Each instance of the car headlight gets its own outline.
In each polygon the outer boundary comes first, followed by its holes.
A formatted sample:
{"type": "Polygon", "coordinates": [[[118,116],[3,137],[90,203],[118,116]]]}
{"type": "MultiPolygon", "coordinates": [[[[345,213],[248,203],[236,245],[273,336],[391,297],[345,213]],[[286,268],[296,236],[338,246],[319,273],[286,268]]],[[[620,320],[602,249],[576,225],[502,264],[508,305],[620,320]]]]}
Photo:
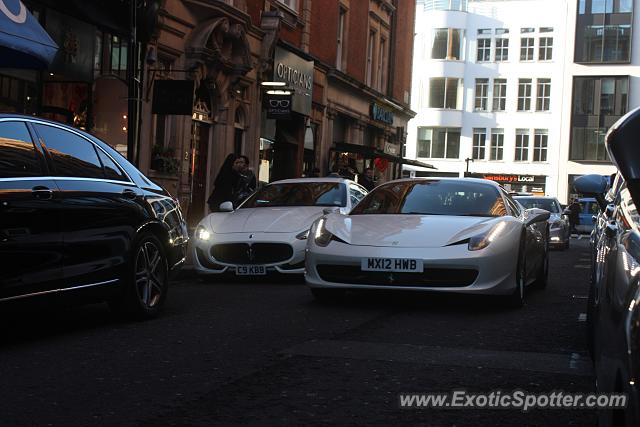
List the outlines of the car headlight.
{"type": "Polygon", "coordinates": [[[325,226],[326,218],[322,218],[316,223],[314,235],[314,240],[315,244],[322,247],[326,247],[330,242],[333,236],[328,230],[326,230],[325,226]]]}
{"type": "Polygon", "coordinates": [[[481,234],[474,236],[469,239],[468,248],[471,251],[475,251],[483,249],[487,247],[491,242],[495,240],[498,235],[503,231],[506,226],[506,222],[500,222],[485,232],[481,234]]]}
{"type": "Polygon", "coordinates": [[[562,221],[555,221],[551,223],[550,228],[553,229],[558,229],[562,227],[562,221]]]}
{"type": "Polygon", "coordinates": [[[306,230],[296,235],[296,239],[301,240],[305,240],[308,238],[310,230],[306,230]]]}
{"type": "Polygon", "coordinates": [[[198,226],[196,229],[195,236],[198,240],[207,241],[211,238],[211,234],[206,228],[202,226],[198,226]]]}

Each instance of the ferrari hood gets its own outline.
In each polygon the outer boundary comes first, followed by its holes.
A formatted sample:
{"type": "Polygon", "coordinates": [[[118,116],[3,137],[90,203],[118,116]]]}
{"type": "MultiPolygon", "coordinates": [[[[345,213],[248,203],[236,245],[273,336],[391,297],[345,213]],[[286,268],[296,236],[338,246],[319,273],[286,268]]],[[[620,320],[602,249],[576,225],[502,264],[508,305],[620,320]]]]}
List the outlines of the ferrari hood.
{"type": "Polygon", "coordinates": [[[328,216],[325,226],[328,231],[348,243],[353,245],[387,247],[442,247],[480,233],[488,229],[499,220],[498,218],[453,216],[403,215],[356,215],[350,216],[333,214],[328,216]]]}
{"type": "Polygon", "coordinates": [[[310,228],[312,223],[323,214],[323,207],[313,207],[267,207],[240,209],[227,213],[217,213],[211,214],[209,219],[211,228],[215,233],[262,232],[284,233],[300,231],[310,228]]]}

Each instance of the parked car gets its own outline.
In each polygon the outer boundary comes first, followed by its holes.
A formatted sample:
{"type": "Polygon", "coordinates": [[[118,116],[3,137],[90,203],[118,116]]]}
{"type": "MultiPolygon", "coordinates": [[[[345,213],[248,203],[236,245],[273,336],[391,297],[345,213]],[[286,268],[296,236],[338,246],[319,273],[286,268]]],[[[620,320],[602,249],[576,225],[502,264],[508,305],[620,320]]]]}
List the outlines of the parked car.
{"type": "Polygon", "coordinates": [[[557,198],[553,197],[533,196],[513,196],[513,199],[520,203],[525,209],[536,208],[543,209],[550,212],[550,217],[548,221],[549,227],[549,246],[563,249],[568,249],[570,245],[570,237],[571,231],[568,216],[563,213],[563,210],[557,198]]]}
{"type": "Polygon", "coordinates": [[[579,223],[575,228],[581,233],[586,234],[590,234],[593,230],[595,221],[594,218],[601,211],[595,198],[591,197],[584,197],[578,199],[580,206],[581,210],[579,216],[579,223]]]}
{"type": "Polygon", "coordinates": [[[416,179],[394,180],[379,186],[366,196],[349,214],[331,213],[314,222],[307,245],[306,281],[315,297],[321,299],[338,298],[345,290],[371,289],[437,291],[504,296],[510,306],[523,306],[525,287],[535,283],[542,287],[546,286],[548,269],[548,211],[536,209],[524,210],[497,184],[491,181],[467,178],[459,179],[416,179]]]}
{"type": "Polygon", "coordinates": [[[625,392],[628,397],[627,407],[619,410],[603,410],[599,412],[599,426],[627,426],[640,425],[640,393],[637,386],[640,376],[640,218],[635,204],[640,202],[640,148],[637,144],[637,136],[640,131],[640,109],[636,109],[623,117],[608,131],[606,138],[606,148],[620,173],[607,193],[608,181],[606,176],[589,175],[578,178],[574,184],[577,191],[594,196],[602,212],[597,218],[595,230],[592,234],[593,262],[587,312],[589,344],[595,367],[597,389],[599,393],[625,392]]]}
{"type": "Polygon", "coordinates": [[[112,308],[140,317],[151,317],[156,315],[164,303],[169,283],[169,274],[179,268],[185,259],[188,237],[186,225],[179,207],[166,191],[154,184],[109,145],[82,131],[57,123],[30,117],[0,114],[0,257],[3,266],[0,270],[0,302],[35,297],[47,298],[64,294],[108,300],[112,308]]]}
{"type": "Polygon", "coordinates": [[[306,242],[311,224],[326,211],[348,212],[368,193],[365,188],[352,181],[341,178],[302,178],[277,181],[266,185],[252,195],[235,210],[229,201],[220,205],[222,212],[211,213],[200,222],[196,229],[193,245],[193,256],[195,268],[200,274],[220,274],[228,272],[238,275],[264,275],[270,272],[289,274],[303,274],[306,242]]]}

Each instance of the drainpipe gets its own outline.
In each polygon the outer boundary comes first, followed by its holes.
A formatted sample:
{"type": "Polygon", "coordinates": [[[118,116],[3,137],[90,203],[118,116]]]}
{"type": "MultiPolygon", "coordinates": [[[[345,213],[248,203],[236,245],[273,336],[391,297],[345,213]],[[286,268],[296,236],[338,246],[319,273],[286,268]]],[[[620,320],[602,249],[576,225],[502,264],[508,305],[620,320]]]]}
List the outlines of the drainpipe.
{"type": "Polygon", "coordinates": [[[301,48],[305,53],[309,53],[310,40],[311,26],[310,17],[311,19],[311,14],[312,0],[304,0],[302,13],[303,21],[304,25],[302,35],[301,48]]]}

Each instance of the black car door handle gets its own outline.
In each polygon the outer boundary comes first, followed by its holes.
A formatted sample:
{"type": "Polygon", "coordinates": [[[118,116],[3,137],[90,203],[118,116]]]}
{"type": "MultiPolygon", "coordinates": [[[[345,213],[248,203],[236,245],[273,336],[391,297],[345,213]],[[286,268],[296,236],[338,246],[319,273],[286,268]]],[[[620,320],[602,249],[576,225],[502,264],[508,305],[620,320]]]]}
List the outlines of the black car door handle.
{"type": "Polygon", "coordinates": [[[53,198],[53,190],[49,189],[48,187],[42,186],[36,186],[32,188],[32,194],[34,198],[41,200],[49,200],[53,198]]]}
{"type": "Polygon", "coordinates": [[[137,193],[133,190],[129,189],[126,189],[122,191],[122,195],[126,198],[130,199],[134,199],[137,197],[137,193]]]}

